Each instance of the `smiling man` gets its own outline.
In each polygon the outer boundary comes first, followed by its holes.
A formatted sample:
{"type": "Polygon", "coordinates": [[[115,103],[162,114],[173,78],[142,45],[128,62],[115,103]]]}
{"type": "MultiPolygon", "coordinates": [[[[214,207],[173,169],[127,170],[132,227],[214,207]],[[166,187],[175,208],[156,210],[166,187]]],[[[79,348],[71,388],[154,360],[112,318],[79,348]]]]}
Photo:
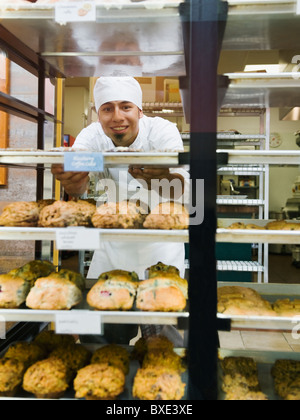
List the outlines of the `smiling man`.
{"type": "MultiPolygon", "coordinates": [[[[183,151],[183,143],[177,127],[172,123],[159,117],[151,118],[144,115],[142,109],[142,91],[140,85],[133,77],[100,77],[95,84],[94,93],[95,105],[98,116],[98,121],[91,124],[80,132],[74,144],[75,148],[98,152],[111,150],[117,147],[124,147],[145,152],[156,151],[183,151]]],[[[144,278],[145,269],[161,261],[166,264],[177,266],[183,278],[185,270],[184,263],[185,258],[184,244],[178,243],[117,242],[106,242],[102,241],[100,250],[96,250],[87,277],[96,279],[101,273],[115,269],[121,269],[137,272],[140,278],[144,278]]],[[[99,175],[104,179],[110,178],[118,190],[118,195],[130,199],[130,189],[134,183],[147,204],[153,209],[149,195],[157,195],[155,202],[163,200],[178,199],[188,190],[189,176],[183,168],[146,167],[130,166],[124,175],[124,168],[105,168],[104,173],[99,175]],[[160,181],[167,180],[171,183],[177,182],[178,187],[166,198],[160,189],[153,192],[153,180],[160,181]]],[[[89,173],[80,173],[64,172],[62,165],[53,165],[52,172],[61,183],[66,192],[73,197],[79,197],[88,189],[89,173]]],[[[120,334],[125,332],[124,326],[120,329],[120,334]]],[[[114,201],[109,196],[107,201],[114,201]]]]}

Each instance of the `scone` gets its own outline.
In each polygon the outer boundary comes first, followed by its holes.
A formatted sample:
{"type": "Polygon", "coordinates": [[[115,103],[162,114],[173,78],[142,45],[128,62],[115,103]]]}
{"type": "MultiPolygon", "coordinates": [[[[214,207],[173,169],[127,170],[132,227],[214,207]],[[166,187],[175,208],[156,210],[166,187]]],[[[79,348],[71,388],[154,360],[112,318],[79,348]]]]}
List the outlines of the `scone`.
{"type": "Polygon", "coordinates": [[[36,227],[38,223],[39,217],[39,205],[35,202],[27,202],[22,201],[18,202],[15,202],[8,205],[4,208],[2,213],[0,217],[0,226],[13,227],[36,227]]]}
{"type": "Polygon", "coordinates": [[[135,377],[132,391],[133,397],[143,400],[181,400],[184,395],[185,389],[185,384],[182,382],[180,374],[172,369],[160,367],[152,367],[144,369],[139,369],[135,377]]]}
{"type": "Polygon", "coordinates": [[[181,373],[185,371],[186,369],[180,356],[172,350],[166,349],[151,349],[153,350],[148,350],[144,358],[142,366],[144,369],[152,367],[156,367],[158,366],[168,368],[177,372],[181,373]]]}
{"type": "Polygon", "coordinates": [[[30,290],[30,283],[20,277],[15,276],[8,274],[0,275],[0,308],[12,309],[20,307],[26,300],[26,298],[30,290]]]}
{"type": "Polygon", "coordinates": [[[52,330],[43,330],[35,337],[34,342],[50,353],[52,351],[58,347],[63,346],[67,347],[68,346],[75,345],[75,340],[73,336],[72,335],[64,334],[57,334],[52,330]]]}
{"type": "Polygon", "coordinates": [[[125,385],[125,375],[122,370],[114,366],[111,366],[107,363],[94,363],[96,364],[91,364],[79,370],[74,381],[75,397],[78,398],[84,398],[88,400],[113,400],[123,392],[125,385]]]}
{"type": "Polygon", "coordinates": [[[65,279],[70,281],[75,285],[82,291],[84,291],[85,287],[85,278],[79,273],[71,270],[65,269],[60,269],[59,271],[51,274],[51,278],[56,278],[65,279]]]}
{"type": "Polygon", "coordinates": [[[152,336],[147,339],[143,337],[136,341],[134,348],[131,354],[131,358],[138,360],[142,366],[142,364],[146,355],[148,351],[156,350],[163,351],[167,350],[168,351],[173,351],[174,345],[167,337],[160,335],[156,336],[152,336]]]}
{"type": "Polygon", "coordinates": [[[265,228],[268,230],[284,230],[287,226],[287,222],[283,220],[281,221],[277,221],[269,222],[266,226],[265,228]]]}
{"type": "Polygon", "coordinates": [[[61,345],[57,347],[50,353],[49,357],[52,357],[61,359],[67,368],[68,372],[68,381],[74,379],[78,370],[82,368],[88,364],[90,360],[91,356],[91,352],[83,346],[79,344],[72,344],[70,345],[61,345]]]}
{"type": "Polygon", "coordinates": [[[244,223],[240,222],[236,222],[232,224],[227,228],[230,229],[234,230],[239,229],[246,229],[246,225],[244,223]]]}
{"type": "Polygon", "coordinates": [[[82,292],[74,283],[66,279],[54,277],[50,276],[43,278],[39,278],[35,283],[34,287],[30,291],[26,299],[26,306],[32,309],[51,310],[68,310],[82,301],[82,292]]]}
{"type": "Polygon", "coordinates": [[[9,272],[9,274],[20,277],[29,282],[31,287],[32,287],[37,279],[41,277],[45,277],[54,272],[55,272],[55,267],[52,263],[48,261],[35,260],[30,262],[19,268],[14,269],[9,272]]]}
{"type": "Polygon", "coordinates": [[[108,272],[101,274],[97,282],[87,294],[87,301],[90,306],[98,310],[130,310],[133,305],[138,285],[138,277],[136,273],[123,270],[113,270],[108,272]]]}
{"type": "Polygon", "coordinates": [[[21,386],[23,378],[23,375],[26,369],[24,363],[16,359],[2,358],[0,360],[0,396],[13,397],[21,386]]]}
{"type": "Polygon", "coordinates": [[[26,370],[23,380],[23,389],[28,392],[33,393],[38,398],[46,398],[53,399],[62,397],[69,385],[68,380],[68,373],[67,368],[61,359],[55,358],[50,358],[37,362],[26,370]]]}
{"type": "Polygon", "coordinates": [[[117,203],[111,202],[102,205],[97,208],[97,210],[93,216],[92,219],[93,226],[97,228],[103,228],[112,229],[116,228],[121,229],[136,229],[141,228],[145,219],[146,210],[141,206],[137,203],[131,202],[126,200],[117,203]]]}
{"type": "Polygon", "coordinates": [[[107,363],[111,366],[114,366],[120,368],[126,376],[129,372],[129,367],[130,359],[128,351],[124,348],[118,345],[110,344],[112,345],[107,345],[96,350],[93,355],[91,361],[92,364],[97,363],[107,363]]]}
{"type": "Polygon", "coordinates": [[[226,286],[218,288],[218,312],[221,313],[231,315],[243,315],[254,316],[258,315],[265,316],[276,316],[276,314],[272,307],[271,303],[262,298],[259,293],[254,290],[253,289],[239,286],[226,286]]]}
{"type": "Polygon", "coordinates": [[[79,226],[84,226],[88,227],[91,226],[91,220],[94,213],[96,209],[96,205],[80,200],[78,202],[72,201],[57,201],[50,205],[43,208],[40,213],[39,220],[39,226],[46,227],[56,227],[79,226]]]}
{"type": "Polygon", "coordinates": [[[27,368],[36,362],[45,358],[46,358],[47,354],[43,348],[37,344],[33,342],[16,342],[9,347],[4,356],[5,358],[10,359],[14,359],[19,361],[23,363],[26,368],[27,368]]]}
{"type": "Polygon", "coordinates": [[[168,230],[179,229],[187,229],[189,225],[189,214],[185,206],[179,203],[173,202],[167,202],[165,203],[161,203],[153,209],[150,213],[146,218],[143,227],[149,229],[164,229],[168,230]]]}
{"type": "Polygon", "coordinates": [[[165,312],[174,311],[181,311],[185,309],[187,301],[188,289],[187,281],[176,274],[165,272],[160,272],[160,274],[140,282],[137,293],[136,304],[138,309],[146,311],[161,311],[165,312]]]}
{"type": "Polygon", "coordinates": [[[167,265],[161,262],[158,262],[158,263],[147,268],[148,277],[150,278],[162,272],[174,273],[175,274],[180,275],[179,269],[174,266],[168,265],[167,265]]]}

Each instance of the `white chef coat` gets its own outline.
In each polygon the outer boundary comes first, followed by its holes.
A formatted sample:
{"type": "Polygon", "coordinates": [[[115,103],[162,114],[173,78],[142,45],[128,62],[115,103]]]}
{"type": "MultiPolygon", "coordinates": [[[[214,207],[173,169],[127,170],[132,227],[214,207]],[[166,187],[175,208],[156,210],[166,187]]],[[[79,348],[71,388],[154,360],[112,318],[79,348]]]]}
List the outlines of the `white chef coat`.
{"type": "MultiPolygon", "coordinates": [[[[185,256],[184,249],[184,244],[167,242],[159,243],[137,242],[112,242],[102,241],[99,250],[95,251],[88,274],[88,278],[96,279],[101,273],[115,269],[120,269],[137,272],[140,279],[144,279],[145,271],[148,267],[160,261],[166,264],[176,266],[180,271],[182,278],[185,272],[184,263],[185,256]]],[[[159,117],[153,118],[144,116],[139,120],[139,134],[130,148],[146,152],[155,151],[183,151],[183,145],[181,137],[176,125],[159,117]]],[[[75,140],[74,148],[83,149],[98,152],[111,150],[115,147],[111,139],[106,136],[99,122],[95,122],[81,131],[75,140]]],[[[136,193],[135,185],[141,187],[141,184],[128,173],[128,168],[107,168],[100,177],[104,179],[111,178],[118,188],[110,198],[108,191],[108,201],[112,201],[117,197],[128,197],[133,193],[128,191],[128,183],[136,193]]],[[[156,197],[148,189],[141,188],[138,195],[149,205],[150,209],[157,205],[157,200],[163,201],[162,197],[156,197]]],[[[181,174],[185,180],[185,197],[188,197],[189,173],[181,168],[170,168],[170,172],[181,174]]]]}

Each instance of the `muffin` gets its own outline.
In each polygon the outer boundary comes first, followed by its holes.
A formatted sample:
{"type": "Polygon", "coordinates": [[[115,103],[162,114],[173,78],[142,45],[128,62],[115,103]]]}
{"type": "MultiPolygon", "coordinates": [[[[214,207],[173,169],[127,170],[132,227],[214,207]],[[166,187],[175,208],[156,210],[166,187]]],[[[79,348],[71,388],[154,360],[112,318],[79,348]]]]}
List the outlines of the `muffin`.
{"type": "Polygon", "coordinates": [[[68,379],[68,372],[66,366],[61,359],[52,357],[37,362],[26,370],[23,380],[23,389],[28,392],[33,393],[38,398],[44,398],[53,399],[62,397],[69,386],[68,379]]]}
{"type": "Polygon", "coordinates": [[[129,372],[129,368],[130,360],[129,354],[126,349],[122,347],[117,345],[112,344],[100,348],[96,350],[92,357],[91,362],[92,364],[99,363],[108,363],[109,366],[113,366],[117,367],[122,370],[122,371],[126,376],[129,372]]]}
{"type": "Polygon", "coordinates": [[[35,283],[34,287],[30,291],[26,299],[26,306],[32,309],[49,310],[68,310],[80,303],[82,299],[82,292],[74,283],[66,279],[50,275],[50,276],[43,278],[39,278],[35,283]]]}
{"type": "Polygon", "coordinates": [[[14,359],[22,362],[25,366],[27,368],[36,362],[46,357],[47,355],[46,351],[42,347],[37,344],[33,342],[19,342],[12,344],[6,352],[4,357],[8,359],[14,359]]]}
{"type": "Polygon", "coordinates": [[[189,214],[185,206],[180,203],[172,202],[167,202],[165,203],[161,203],[153,209],[150,213],[146,218],[143,227],[149,229],[164,229],[168,230],[179,229],[187,229],[189,225],[189,214]]]}
{"type": "Polygon", "coordinates": [[[80,200],[78,202],[72,201],[57,201],[50,205],[43,208],[40,213],[39,218],[39,226],[46,227],[56,227],[79,226],[84,226],[88,227],[91,226],[91,222],[92,216],[96,209],[96,205],[80,200]]]}
{"type": "Polygon", "coordinates": [[[139,369],[135,377],[132,391],[133,397],[142,400],[180,400],[184,395],[185,389],[185,385],[182,381],[179,373],[169,368],[158,366],[160,367],[152,367],[139,369]]]}
{"type": "Polygon", "coordinates": [[[75,340],[73,336],[72,335],[62,334],[56,334],[54,331],[50,330],[44,330],[41,332],[35,337],[34,342],[40,346],[48,352],[50,352],[60,346],[66,346],[75,345],[75,340]]]}
{"type": "Polygon", "coordinates": [[[22,201],[18,202],[15,202],[8,205],[4,208],[2,213],[0,216],[0,226],[13,227],[36,227],[38,223],[39,217],[39,205],[35,202],[27,202],[22,201]]]}
{"type": "Polygon", "coordinates": [[[90,290],[87,295],[87,301],[90,306],[98,310],[130,310],[133,305],[138,285],[138,277],[136,273],[123,270],[113,270],[102,274],[101,274],[97,282],[90,290]]]}
{"type": "Polygon", "coordinates": [[[115,228],[122,229],[137,229],[142,227],[145,219],[146,210],[141,206],[137,203],[124,200],[118,203],[110,202],[102,205],[98,207],[95,213],[92,218],[92,222],[94,227],[98,228],[115,229],[115,228]]]}
{"type": "Polygon", "coordinates": [[[88,364],[90,360],[91,356],[91,352],[83,346],[79,344],[75,344],[71,345],[60,345],[50,353],[49,357],[60,358],[68,369],[68,378],[72,379],[76,376],[76,372],[88,364]]]}
{"type": "Polygon", "coordinates": [[[111,400],[115,399],[124,391],[125,383],[125,375],[122,370],[115,366],[111,366],[107,363],[94,363],[96,364],[91,364],[79,370],[74,381],[75,397],[78,398],[84,398],[88,400],[111,400]]]}
{"type": "Polygon", "coordinates": [[[23,378],[23,375],[26,369],[24,363],[16,359],[2,358],[0,361],[0,396],[13,397],[21,386],[23,378]]]}
{"type": "Polygon", "coordinates": [[[30,283],[25,280],[21,277],[16,276],[9,274],[0,275],[0,308],[11,309],[20,307],[26,300],[28,294],[30,290],[30,283]]]}

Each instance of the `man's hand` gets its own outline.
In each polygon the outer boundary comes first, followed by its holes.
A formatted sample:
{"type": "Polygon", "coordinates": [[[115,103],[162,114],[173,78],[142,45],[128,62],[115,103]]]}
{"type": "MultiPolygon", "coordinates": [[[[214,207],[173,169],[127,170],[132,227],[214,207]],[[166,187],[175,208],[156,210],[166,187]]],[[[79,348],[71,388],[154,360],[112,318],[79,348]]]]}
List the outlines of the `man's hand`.
{"type": "Polygon", "coordinates": [[[172,184],[179,187],[165,189],[160,186],[158,191],[161,196],[167,197],[172,199],[176,199],[180,198],[184,191],[184,178],[179,174],[174,173],[170,173],[169,168],[158,168],[150,166],[144,168],[140,166],[130,166],[128,171],[131,176],[138,180],[142,180],[146,182],[149,190],[156,184],[151,181],[158,180],[156,181],[166,180],[170,182],[170,183],[174,180],[178,180],[177,184],[175,183],[172,184]]]}
{"type": "Polygon", "coordinates": [[[60,181],[67,194],[73,197],[78,197],[82,195],[87,190],[89,181],[89,172],[64,172],[63,165],[57,164],[51,166],[51,171],[58,181],[60,181]]]}

